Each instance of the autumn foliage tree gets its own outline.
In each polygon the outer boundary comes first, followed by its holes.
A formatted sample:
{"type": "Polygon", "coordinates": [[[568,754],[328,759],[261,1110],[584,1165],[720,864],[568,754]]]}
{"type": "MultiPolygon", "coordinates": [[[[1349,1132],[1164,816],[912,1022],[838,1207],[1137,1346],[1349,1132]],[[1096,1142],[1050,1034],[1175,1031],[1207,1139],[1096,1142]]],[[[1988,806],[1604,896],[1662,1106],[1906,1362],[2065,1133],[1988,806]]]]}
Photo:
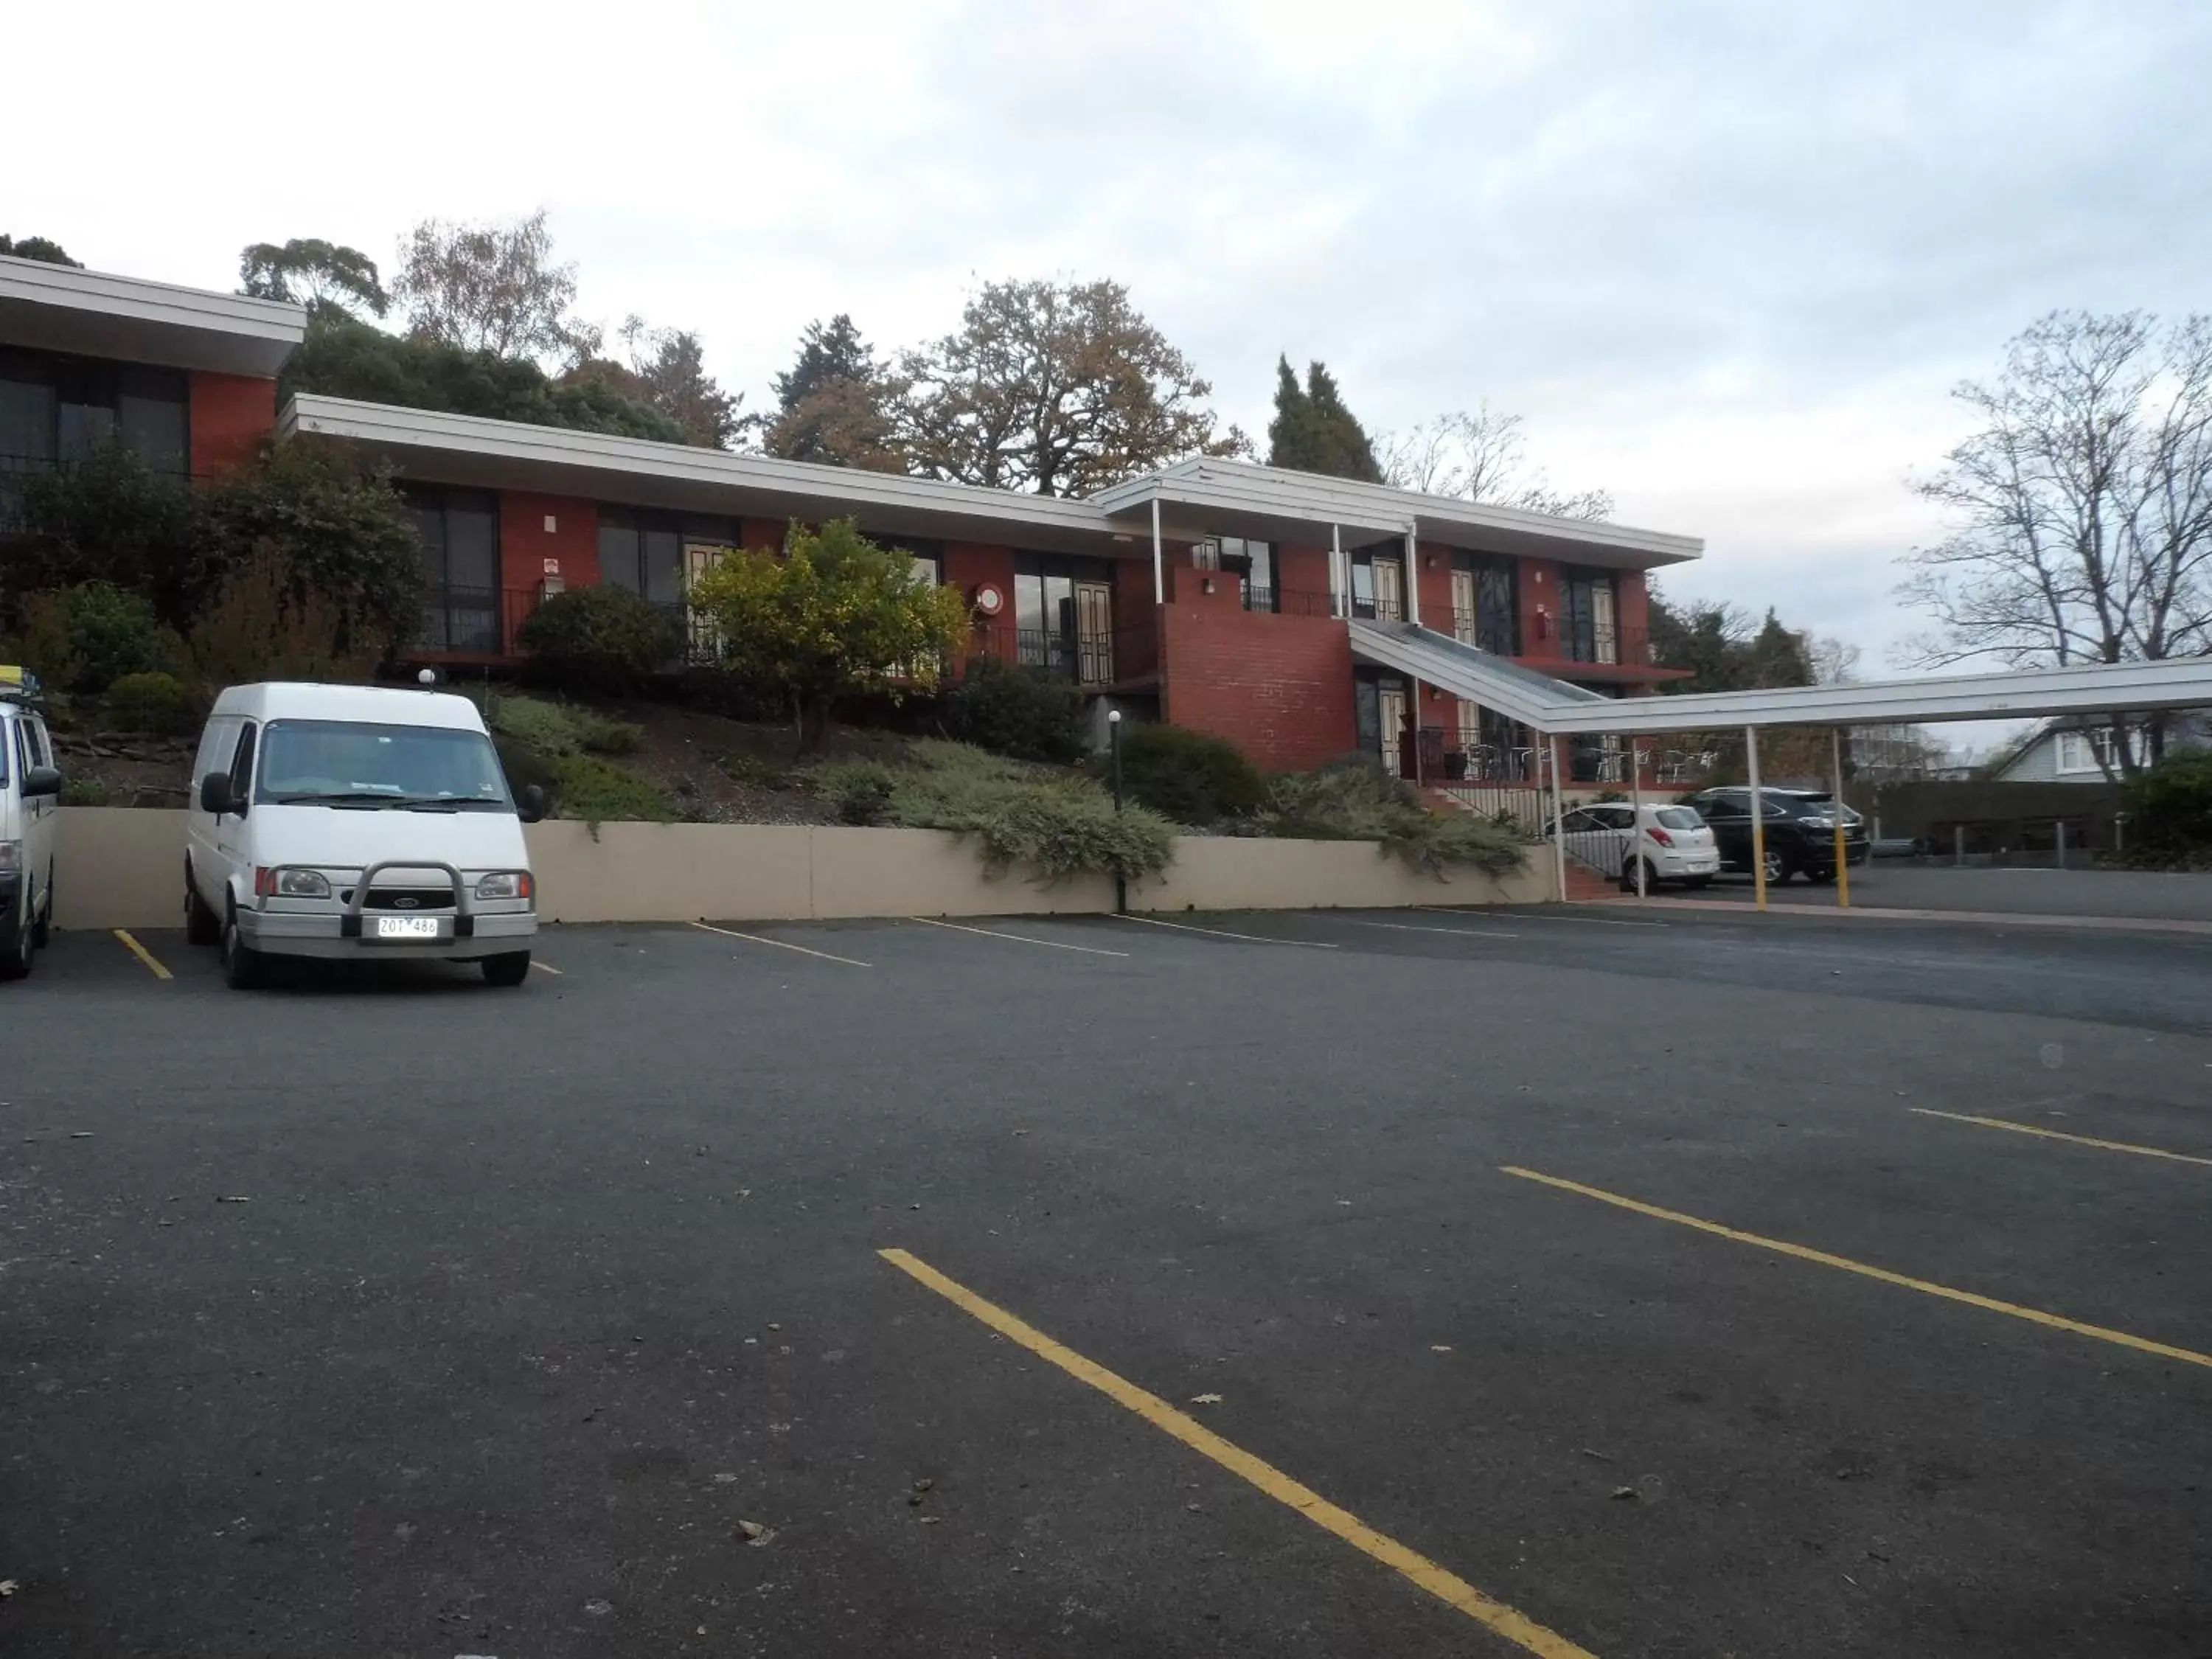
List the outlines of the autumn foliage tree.
{"type": "Polygon", "coordinates": [[[1187,456],[1248,453],[1249,443],[1234,426],[1223,428],[1206,401],[1212,389],[1186,357],[1133,307],[1126,287],[1110,280],[1062,284],[1040,279],[988,283],[969,298],[957,331],[901,359],[900,372],[910,386],[903,403],[903,434],[911,471],[957,482],[1053,495],[1077,495],[1187,456]]]}
{"type": "Polygon", "coordinates": [[[781,556],[758,551],[727,552],[696,581],[690,600],[695,615],[704,619],[725,670],[752,685],[780,687],[789,697],[801,756],[817,749],[838,701],[871,691],[898,696],[909,689],[934,689],[943,664],[966,638],[971,619],[957,588],[917,580],[910,555],[874,544],[846,520],[831,521],[815,532],[794,522],[787,533],[781,556]]]}

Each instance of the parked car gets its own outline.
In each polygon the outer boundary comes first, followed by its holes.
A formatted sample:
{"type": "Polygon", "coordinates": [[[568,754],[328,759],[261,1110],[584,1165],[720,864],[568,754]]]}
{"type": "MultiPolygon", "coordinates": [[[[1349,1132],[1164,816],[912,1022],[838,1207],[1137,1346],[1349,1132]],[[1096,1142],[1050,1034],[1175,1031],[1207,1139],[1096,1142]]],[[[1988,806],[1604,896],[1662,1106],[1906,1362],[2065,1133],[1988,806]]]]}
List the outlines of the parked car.
{"type": "Polygon", "coordinates": [[[527,977],[537,925],[533,879],[520,824],[543,815],[543,796],[532,787],[517,807],[477,708],[457,695],[392,688],[270,683],[231,688],[218,697],[197,750],[188,819],[185,901],[189,939],[220,947],[228,982],[241,989],[260,982],[270,957],[422,958],[477,962],[492,985],[519,986],[527,977]]]}
{"type": "Polygon", "coordinates": [[[37,707],[37,679],[21,668],[0,667],[0,979],[20,979],[32,971],[36,951],[47,944],[53,916],[56,819],[64,779],[53,763],[48,734],[37,707]]]}
{"type": "MultiPolygon", "coordinates": [[[[1809,881],[1827,882],[1836,879],[1835,836],[1837,803],[1832,794],[1823,792],[1767,787],[1759,792],[1766,878],[1769,884],[1780,884],[1801,872],[1809,881]]],[[[1713,829],[1724,870],[1747,873],[1753,871],[1753,830],[1751,793],[1747,787],[1712,788],[1686,798],[1680,805],[1695,811],[1713,829]]],[[[1869,841],[1860,813],[1843,805],[1847,864],[1863,864],[1869,857],[1869,841]]]]}
{"type": "Polygon", "coordinates": [[[1558,825],[1570,856],[1609,876],[1617,876],[1626,891],[1637,887],[1636,860],[1640,852],[1644,866],[1644,884],[1647,891],[1663,880],[1677,880],[1693,889],[1707,885],[1722,864],[1713,835],[1696,812],[1680,805],[1647,803],[1641,807],[1641,834],[1638,833],[1637,807],[1630,804],[1601,802],[1585,805],[1564,814],[1558,825]]]}

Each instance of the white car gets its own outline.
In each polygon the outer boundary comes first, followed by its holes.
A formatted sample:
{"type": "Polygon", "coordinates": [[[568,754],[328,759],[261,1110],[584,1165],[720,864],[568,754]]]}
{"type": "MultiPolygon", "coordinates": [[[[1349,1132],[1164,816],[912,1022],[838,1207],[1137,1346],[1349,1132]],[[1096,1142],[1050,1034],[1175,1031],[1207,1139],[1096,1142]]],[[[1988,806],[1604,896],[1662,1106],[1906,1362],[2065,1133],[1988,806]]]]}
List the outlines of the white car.
{"type": "Polygon", "coordinates": [[[533,878],[520,823],[543,816],[544,799],[533,786],[519,810],[477,708],[465,697],[422,690],[270,683],[231,688],[216,700],[195,758],[187,834],[185,910],[191,942],[220,945],[228,982],[241,989],[260,982],[270,957],[423,958],[479,962],[489,983],[514,987],[526,980],[537,926],[533,878]]]}
{"type": "Polygon", "coordinates": [[[1637,888],[1637,859],[1641,856],[1646,891],[1662,881],[1679,881],[1694,889],[1707,885],[1722,866],[1714,833],[1694,810],[1679,805],[1647,803],[1641,807],[1641,830],[1638,829],[1638,808],[1627,803],[1593,803],[1566,812],[1558,823],[1569,855],[1606,875],[1618,877],[1626,891],[1637,888]]]}
{"type": "Polygon", "coordinates": [[[0,979],[21,979],[32,970],[35,951],[46,944],[52,921],[56,817],[64,779],[55,768],[46,729],[35,708],[37,681],[20,668],[0,667],[0,979]]]}

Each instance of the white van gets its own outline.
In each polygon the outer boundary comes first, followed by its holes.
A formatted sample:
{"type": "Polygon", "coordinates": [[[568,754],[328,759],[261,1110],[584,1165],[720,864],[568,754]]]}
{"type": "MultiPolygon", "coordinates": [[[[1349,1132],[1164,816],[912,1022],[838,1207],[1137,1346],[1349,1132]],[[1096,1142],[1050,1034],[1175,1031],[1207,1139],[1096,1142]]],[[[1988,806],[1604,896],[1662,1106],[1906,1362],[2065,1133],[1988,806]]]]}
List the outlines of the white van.
{"type": "Polygon", "coordinates": [[[270,957],[478,960],[489,983],[515,987],[527,978],[537,924],[533,881],[520,824],[543,816],[544,797],[532,785],[518,809],[477,708],[459,695],[385,687],[268,683],[231,688],[216,699],[194,760],[186,854],[185,910],[191,941],[220,945],[228,982],[242,989],[261,981],[270,957]]]}
{"type": "Polygon", "coordinates": [[[20,668],[0,667],[0,980],[21,978],[32,970],[35,950],[46,945],[52,918],[56,820],[63,781],[54,764],[46,729],[35,708],[37,681],[20,668]]]}

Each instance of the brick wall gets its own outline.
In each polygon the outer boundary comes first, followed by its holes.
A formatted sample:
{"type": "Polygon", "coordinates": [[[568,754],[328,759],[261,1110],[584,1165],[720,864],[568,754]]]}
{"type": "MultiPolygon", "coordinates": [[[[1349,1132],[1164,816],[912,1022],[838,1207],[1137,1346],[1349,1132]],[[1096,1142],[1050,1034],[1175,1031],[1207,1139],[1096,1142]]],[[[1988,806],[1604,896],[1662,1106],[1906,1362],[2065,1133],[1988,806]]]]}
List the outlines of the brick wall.
{"type": "Polygon", "coordinates": [[[1346,753],[1356,746],[1352,668],[1346,628],[1341,621],[1327,617],[1246,612],[1232,583],[1221,583],[1214,596],[1190,595],[1164,608],[1162,635],[1166,658],[1163,714],[1169,722],[1227,738],[1269,769],[1306,769],[1346,753]]]}
{"type": "Polygon", "coordinates": [[[545,578],[544,560],[556,560],[562,585],[572,589],[599,585],[598,506],[592,501],[507,490],[500,499],[501,572],[503,589],[535,593],[545,578]]]}
{"type": "Polygon", "coordinates": [[[188,381],[190,470],[196,477],[232,470],[252,461],[262,442],[273,434],[276,416],[275,380],[195,371],[188,381]]]}

